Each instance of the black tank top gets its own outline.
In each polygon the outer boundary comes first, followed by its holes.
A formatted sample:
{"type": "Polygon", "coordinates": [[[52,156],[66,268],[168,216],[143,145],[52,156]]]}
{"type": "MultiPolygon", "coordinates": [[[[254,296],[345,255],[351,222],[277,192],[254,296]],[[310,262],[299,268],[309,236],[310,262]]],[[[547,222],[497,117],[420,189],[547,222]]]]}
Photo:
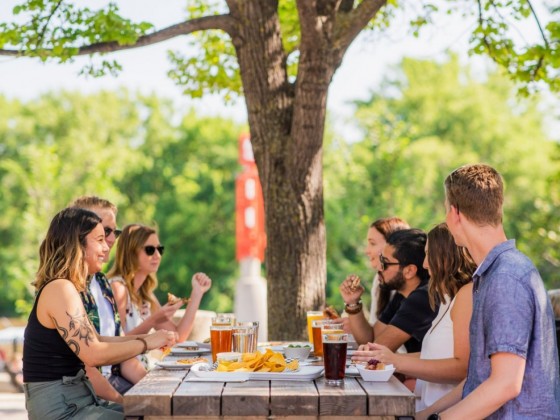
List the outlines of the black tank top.
{"type": "Polygon", "coordinates": [[[57,330],[44,327],[39,321],[37,317],[37,306],[43,287],[37,294],[33,308],[29,317],[27,326],[24,333],[23,360],[23,378],[24,382],[42,382],[60,380],[64,376],[75,376],[80,369],[84,369],[84,364],[68,346],[62,338],[57,330]]]}

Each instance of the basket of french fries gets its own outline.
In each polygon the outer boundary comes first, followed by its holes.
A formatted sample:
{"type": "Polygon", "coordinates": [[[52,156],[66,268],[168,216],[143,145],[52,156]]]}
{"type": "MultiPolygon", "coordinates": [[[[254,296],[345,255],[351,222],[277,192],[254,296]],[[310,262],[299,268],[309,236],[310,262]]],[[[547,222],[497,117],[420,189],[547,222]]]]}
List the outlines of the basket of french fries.
{"type": "Polygon", "coordinates": [[[321,376],[324,370],[323,366],[301,366],[298,360],[286,359],[281,353],[268,349],[264,352],[246,353],[241,354],[237,360],[226,359],[220,360],[213,364],[206,364],[202,363],[192,365],[190,376],[195,376],[198,380],[217,381],[221,381],[225,382],[232,381],[236,382],[250,380],[312,380],[321,376]]]}
{"type": "Polygon", "coordinates": [[[263,354],[259,351],[252,353],[242,353],[239,361],[221,360],[218,356],[218,362],[215,371],[220,372],[274,372],[297,371],[299,367],[299,361],[296,359],[287,361],[284,356],[280,353],[275,352],[268,348],[263,354]]]}

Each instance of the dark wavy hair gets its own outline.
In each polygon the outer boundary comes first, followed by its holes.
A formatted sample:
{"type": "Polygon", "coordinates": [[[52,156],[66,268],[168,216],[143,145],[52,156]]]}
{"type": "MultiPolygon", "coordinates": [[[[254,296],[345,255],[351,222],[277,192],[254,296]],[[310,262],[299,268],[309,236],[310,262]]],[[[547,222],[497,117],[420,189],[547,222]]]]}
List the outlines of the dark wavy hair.
{"type": "Polygon", "coordinates": [[[52,280],[61,279],[66,279],[72,282],[78,291],[83,291],[88,273],[88,268],[85,259],[85,251],[87,243],[86,236],[101,222],[101,218],[91,211],[79,208],[69,207],[56,214],[51,222],[45,238],[40,245],[39,254],[39,266],[33,286],[38,290],[52,280]]]}
{"type": "Polygon", "coordinates": [[[447,294],[452,300],[460,288],[464,285],[472,281],[472,276],[477,267],[466,248],[462,247],[456,245],[452,235],[445,222],[434,227],[428,234],[427,245],[428,250],[427,255],[431,276],[428,288],[429,294],[430,306],[435,310],[436,305],[444,302],[447,294]]]}

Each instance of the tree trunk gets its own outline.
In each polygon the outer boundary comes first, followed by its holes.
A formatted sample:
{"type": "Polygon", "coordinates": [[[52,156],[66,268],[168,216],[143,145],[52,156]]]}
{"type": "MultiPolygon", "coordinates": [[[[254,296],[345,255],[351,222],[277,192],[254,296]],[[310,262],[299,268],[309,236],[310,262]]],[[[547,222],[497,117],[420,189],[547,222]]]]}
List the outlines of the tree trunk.
{"type": "Polygon", "coordinates": [[[328,87],[335,69],[340,64],[340,57],[333,61],[332,46],[315,40],[313,48],[301,50],[296,86],[291,85],[288,80],[278,17],[275,2],[255,2],[239,1],[230,9],[239,24],[237,29],[240,36],[233,40],[238,55],[249,119],[251,138],[262,185],[265,205],[267,238],[266,265],[268,284],[268,319],[269,339],[290,340],[306,338],[306,311],[319,309],[325,304],[326,274],[326,239],[323,204],[322,165],[322,147],[328,87]]]}

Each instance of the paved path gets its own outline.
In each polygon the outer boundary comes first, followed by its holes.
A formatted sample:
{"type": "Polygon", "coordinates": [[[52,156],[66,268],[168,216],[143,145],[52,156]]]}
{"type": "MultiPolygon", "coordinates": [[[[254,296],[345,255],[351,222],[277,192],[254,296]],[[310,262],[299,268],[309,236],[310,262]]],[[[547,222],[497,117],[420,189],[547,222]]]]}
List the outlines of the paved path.
{"type": "Polygon", "coordinates": [[[0,372],[0,419],[13,420],[23,420],[28,418],[25,408],[25,399],[23,393],[16,392],[15,388],[11,384],[8,374],[4,372],[0,372]]]}

